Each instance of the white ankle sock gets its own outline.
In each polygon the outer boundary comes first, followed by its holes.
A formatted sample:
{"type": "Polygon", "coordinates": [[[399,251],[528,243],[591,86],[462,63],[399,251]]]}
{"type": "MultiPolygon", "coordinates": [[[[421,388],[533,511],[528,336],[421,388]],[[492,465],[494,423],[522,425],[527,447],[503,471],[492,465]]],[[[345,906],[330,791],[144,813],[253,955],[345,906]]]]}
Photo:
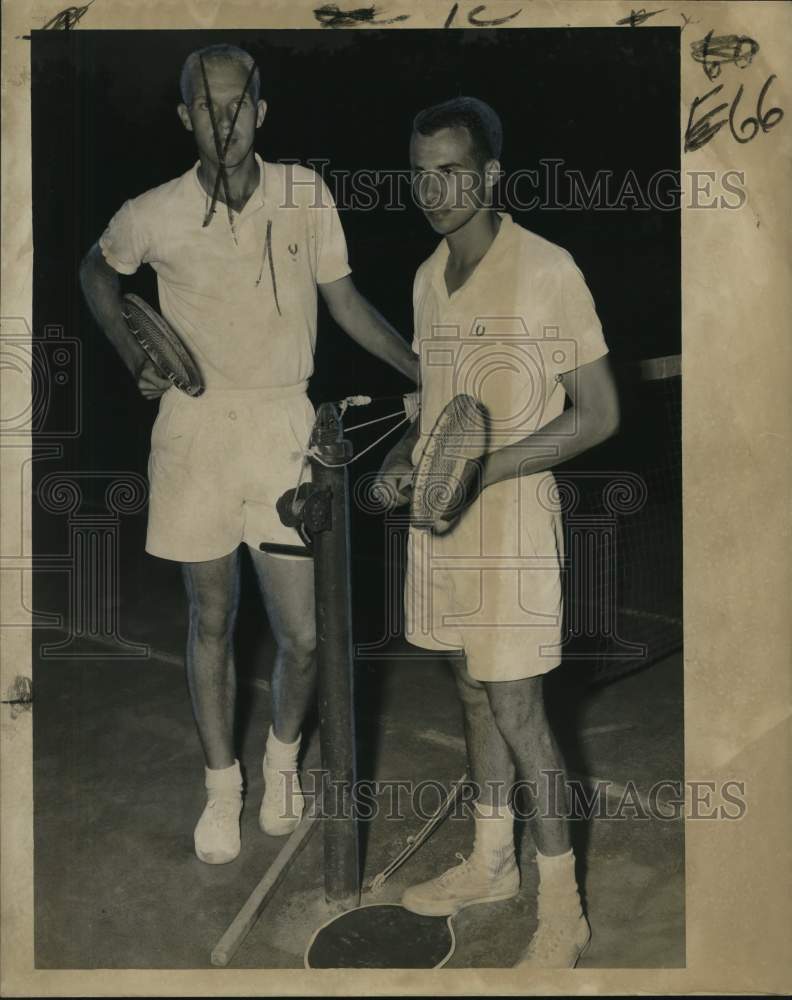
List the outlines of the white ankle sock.
{"type": "Polygon", "coordinates": [[[545,896],[550,895],[556,899],[566,901],[573,908],[580,909],[581,905],[575,873],[575,853],[571,850],[559,855],[551,856],[545,855],[537,850],[536,857],[539,873],[540,888],[545,896]]]}
{"type": "Polygon", "coordinates": [[[228,767],[219,769],[211,769],[205,766],[205,786],[208,792],[216,794],[221,793],[229,794],[236,792],[242,793],[242,780],[239,762],[236,758],[233,764],[228,767]]]}
{"type": "Polygon", "coordinates": [[[301,734],[298,734],[297,739],[291,743],[285,743],[280,741],[275,735],[273,728],[270,727],[266,745],[266,754],[268,762],[273,765],[277,765],[284,768],[295,765],[298,757],[301,741],[301,734]]]}
{"type": "Polygon", "coordinates": [[[510,862],[514,852],[514,816],[507,805],[498,806],[487,805],[480,807],[477,802],[474,809],[475,829],[475,839],[474,854],[483,861],[498,868],[510,862]]]}

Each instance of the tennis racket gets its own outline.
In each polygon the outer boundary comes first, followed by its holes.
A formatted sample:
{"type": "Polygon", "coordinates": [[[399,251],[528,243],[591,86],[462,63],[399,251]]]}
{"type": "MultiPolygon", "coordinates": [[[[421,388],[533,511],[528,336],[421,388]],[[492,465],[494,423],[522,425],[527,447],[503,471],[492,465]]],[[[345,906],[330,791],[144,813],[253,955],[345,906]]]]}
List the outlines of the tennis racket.
{"type": "Polygon", "coordinates": [[[200,396],[205,388],[198,367],[184,343],[162,316],[136,295],[129,293],[123,296],[122,315],[130,332],[160,372],[180,390],[193,397],[200,396]]]}
{"type": "Polygon", "coordinates": [[[415,468],[411,503],[410,522],[418,528],[431,528],[439,520],[452,520],[463,507],[471,486],[479,473],[477,460],[486,450],[487,431],[486,411],[481,403],[468,394],[458,394],[448,402],[438,417],[415,468]]]}

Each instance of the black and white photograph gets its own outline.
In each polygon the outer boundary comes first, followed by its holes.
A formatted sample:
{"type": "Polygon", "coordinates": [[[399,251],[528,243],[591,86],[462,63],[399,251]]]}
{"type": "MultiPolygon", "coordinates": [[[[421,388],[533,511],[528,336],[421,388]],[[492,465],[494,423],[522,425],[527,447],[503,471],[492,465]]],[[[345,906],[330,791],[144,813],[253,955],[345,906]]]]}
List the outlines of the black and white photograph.
{"type": "MultiPolygon", "coordinates": [[[[25,46],[29,148],[24,278],[3,301],[3,644],[15,658],[3,671],[3,751],[24,731],[31,743],[15,779],[33,790],[25,828],[9,824],[10,786],[4,770],[4,865],[14,836],[24,838],[30,861],[23,922],[3,884],[4,937],[31,931],[23,954],[44,995],[353,993],[544,992],[722,990],[731,980],[706,958],[718,926],[740,922],[740,899],[717,904],[716,852],[756,850],[760,814],[774,843],[772,774],[783,774],[788,693],[773,699],[783,665],[781,533],[750,544],[744,535],[771,447],[777,457],[788,426],[749,431],[740,413],[762,424],[767,399],[754,371],[738,376],[746,337],[779,338],[779,303],[760,302],[760,261],[788,274],[788,241],[755,165],[774,158],[777,180],[791,153],[778,40],[791,26],[778,4],[757,32],[749,4],[680,4],[639,12],[619,3],[570,4],[547,16],[507,4],[329,5],[205,15],[168,3],[152,22],[130,5],[110,14],[95,2],[6,24],[3,46],[25,46]]],[[[751,980],[753,953],[731,946],[743,990],[780,988],[782,965],[751,980]]],[[[784,522],[781,466],[765,480],[767,531],[784,522]]],[[[756,946],[779,955],[786,922],[756,946]]],[[[765,913],[760,889],[744,892],[745,913],[765,913]]],[[[6,995],[33,995],[21,977],[6,995]]]]}

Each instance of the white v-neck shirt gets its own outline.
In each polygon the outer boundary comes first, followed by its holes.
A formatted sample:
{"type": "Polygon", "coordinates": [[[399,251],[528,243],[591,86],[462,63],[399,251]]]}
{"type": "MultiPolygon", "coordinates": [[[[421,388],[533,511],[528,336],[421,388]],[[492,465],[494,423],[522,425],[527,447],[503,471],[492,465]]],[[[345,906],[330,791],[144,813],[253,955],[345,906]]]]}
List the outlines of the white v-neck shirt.
{"type": "Polygon", "coordinates": [[[290,386],[305,382],[312,373],[317,330],[317,284],[332,282],[350,273],[345,237],[332,196],[317,173],[300,165],[266,163],[256,154],[260,183],[230,226],[226,205],[219,201],[209,226],[202,225],[211,200],[198,179],[198,163],[182,176],[126,202],[111,221],[98,243],[109,265],[122,274],[132,274],[145,262],[157,272],[160,311],[192,351],[208,389],[251,389],[290,386]]]}
{"type": "Polygon", "coordinates": [[[444,273],[450,252],[445,239],[416,272],[413,294],[415,333],[412,350],[421,358],[421,433],[412,457],[416,462],[442,408],[457,393],[467,393],[482,401],[489,414],[490,436],[485,451],[491,451],[523,438],[551,421],[563,411],[565,392],[559,376],[604,356],[608,350],[590,292],[579,269],[566,251],[513,222],[509,214],[500,214],[501,223],[493,242],[468,279],[449,296],[444,273]]]}

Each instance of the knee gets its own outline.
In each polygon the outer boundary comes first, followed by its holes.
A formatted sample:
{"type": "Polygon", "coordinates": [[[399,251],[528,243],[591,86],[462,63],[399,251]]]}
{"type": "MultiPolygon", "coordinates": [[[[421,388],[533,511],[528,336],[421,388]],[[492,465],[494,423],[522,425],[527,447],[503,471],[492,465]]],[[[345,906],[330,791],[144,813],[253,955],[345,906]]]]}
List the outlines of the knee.
{"type": "Polygon", "coordinates": [[[235,615],[233,609],[220,605],[202,604],[193,606],[190,610],[190,625],[194,635],[200,642],[223,643],[230,643],[233,634],[235,615]]]}
{"type": "Polygon", "coordinates": [[[465,709],[474,711],[483,707],[488,707],[486,690],[483,684],[472,677],[465,664],[454,666],[454,674],[458,695],[465,709]]]}
{"type": "Polygon", "coordinates": [[[307,621],[297,627],[293,627],[277,636],[277,644],[280,654],[295,663],[309,665],[313,663],[316,650],[316,631],[313,621],[307,621]]]}
{"type": "Polygon", "coordinates": [[[504,735],[509,735],[527,731],[538,733],[545,723],[542,677],[537,677],[514,682],[494,682],[487,684],[487,696],[497,726],[504,735]]]}

